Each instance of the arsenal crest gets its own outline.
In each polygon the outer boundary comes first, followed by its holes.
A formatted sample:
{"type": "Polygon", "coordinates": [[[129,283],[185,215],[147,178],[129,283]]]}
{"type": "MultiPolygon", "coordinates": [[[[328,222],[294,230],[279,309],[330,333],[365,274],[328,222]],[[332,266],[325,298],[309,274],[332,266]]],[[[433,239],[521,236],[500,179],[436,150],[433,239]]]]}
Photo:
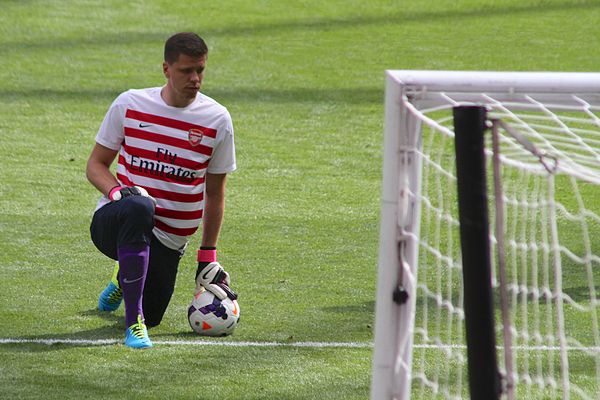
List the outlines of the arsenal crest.
{"type": "Polygon", "coordinates": [[[188,139],[189,143],[193,146],[196,146],[200,144],[202,140],[203,136],[203,132],[202,131],[198,129],[193,128],[188,131],[188,139]]]}

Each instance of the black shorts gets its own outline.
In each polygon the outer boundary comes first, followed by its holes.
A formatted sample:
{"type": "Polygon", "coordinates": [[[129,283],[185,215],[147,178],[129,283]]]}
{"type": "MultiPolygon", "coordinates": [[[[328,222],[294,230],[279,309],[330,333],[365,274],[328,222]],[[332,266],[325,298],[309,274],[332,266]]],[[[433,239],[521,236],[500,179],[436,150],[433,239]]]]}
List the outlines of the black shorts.
{"type": "Polygon", "coordinates": [[[106,204],[95,212],[90,227],[91,238],[96,247],[104,254],[117,261],[117,250],[120,245],[139,243],[147,243],[150,247],[149,264],[143,294],[143,308],[146,325],[150,327],[159,325],[161,321],[173,294],[179,262],[184,253],[164,246],[152,233],[154,214],[154,208],[150,199],[140,196],[130,196],[118,201],[106,204]]]}

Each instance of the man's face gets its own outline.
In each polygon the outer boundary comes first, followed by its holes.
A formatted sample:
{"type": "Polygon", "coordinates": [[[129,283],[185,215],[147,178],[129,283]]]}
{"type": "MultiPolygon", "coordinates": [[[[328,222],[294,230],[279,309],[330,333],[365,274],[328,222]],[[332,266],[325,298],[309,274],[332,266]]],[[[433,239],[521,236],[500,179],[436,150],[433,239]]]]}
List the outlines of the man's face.
{"type": "Polygon", "coordinates": [[[163,69],[165,76],[168,80],[167,84],[175,96],[180,99],[188,99],[193,100],[200,88],[204,75],[204,71],[206,64],[207,56],[197,57],[191,57],[184,54],[180,54],[178,60],[171,64],[163,61],[163,69]]]}

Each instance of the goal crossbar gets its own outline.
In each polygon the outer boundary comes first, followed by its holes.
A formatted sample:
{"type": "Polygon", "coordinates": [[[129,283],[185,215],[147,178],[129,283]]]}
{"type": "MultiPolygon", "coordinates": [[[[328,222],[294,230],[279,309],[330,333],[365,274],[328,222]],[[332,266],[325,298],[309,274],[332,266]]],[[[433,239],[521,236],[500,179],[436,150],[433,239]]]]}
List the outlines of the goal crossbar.
{"type": "Polygon", "coordinates": [[[414,70],[388,70],[386,75],[402,86],[421,90],[425,92],[477,92],[526,93],[569,93],[598,94],[600,90],[600,73],[556,72],[504,72],[482,71],[436,71],[414,70]]]}

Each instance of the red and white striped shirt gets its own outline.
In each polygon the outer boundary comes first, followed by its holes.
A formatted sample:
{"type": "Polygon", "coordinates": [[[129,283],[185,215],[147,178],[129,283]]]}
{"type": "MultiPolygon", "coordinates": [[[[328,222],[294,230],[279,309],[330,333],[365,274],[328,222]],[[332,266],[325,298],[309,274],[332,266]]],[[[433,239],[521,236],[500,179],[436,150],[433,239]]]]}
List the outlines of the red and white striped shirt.
{"type": "MultiPolygon", "coordinates": [[[[157,200],[154,234],[166,246],[173,249],[179,249],[186,245],[190,237],[199,228],[204,208],[204,184],[206,172],[216,174],[228,173],[236,170],[236,163],[232,121],[227,109],[209,97],[199,93],[194,102],[184,108],[171,107],[164,102],[160,94],[162,87],[125,91],[113,102],[102,123],[96,137],[96,143],[119,152],[116,175],[119,182],[126,186],[142,186],[157,200]]],[[[98,202],[97,209],[108,203],[108,199],[104,195],[98,202]]]]}

